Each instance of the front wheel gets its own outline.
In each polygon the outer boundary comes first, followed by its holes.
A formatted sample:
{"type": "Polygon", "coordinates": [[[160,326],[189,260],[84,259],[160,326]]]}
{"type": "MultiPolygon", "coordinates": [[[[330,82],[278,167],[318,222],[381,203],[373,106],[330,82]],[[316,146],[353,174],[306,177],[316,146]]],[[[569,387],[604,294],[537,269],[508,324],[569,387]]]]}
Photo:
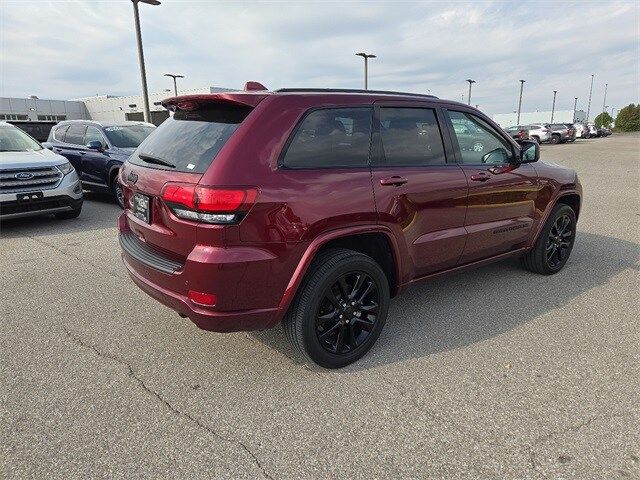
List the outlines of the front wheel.
{"type": "Polygon", "coordinates": [[[550,138],[550,143],[553,144],[559,144],[561,140],[561,139],[559,135],[552,135],[551,140],[550,138]]]}
{"type": "Polygon", "coordinates": [[[566,204],[559,204],[554,207],[533,248],[522,257],[523,266],[527,269],[537,273],[549,275],[559,272],[567,262],[573,247],[576,234],[576,218],[574,210],[566,204]]]}
{"type": "Polygon", "coordinates": [[[307,359],[325,368],[339,368],[350,364],[365,355],[378,338],[386,320],[390,298],[390,290],[386,275],[378,263],[368,256],[348,249],[332,249],[320,253],[309,268],[284,321],[285,330],[290,341],[307,359]]]}

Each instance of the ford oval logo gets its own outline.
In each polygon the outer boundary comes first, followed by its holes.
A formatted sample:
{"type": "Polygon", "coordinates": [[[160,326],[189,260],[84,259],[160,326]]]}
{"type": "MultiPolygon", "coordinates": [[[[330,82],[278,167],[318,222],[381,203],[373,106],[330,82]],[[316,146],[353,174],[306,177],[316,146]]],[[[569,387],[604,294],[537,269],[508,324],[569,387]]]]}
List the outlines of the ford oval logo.
{"type": "Polygon", "coordinates": [[[16,174],[15,173],[15,178],[21,180],[28,180],[33,178],[35,176],[31,173],[27,172],[20,172],[16,174]]]}

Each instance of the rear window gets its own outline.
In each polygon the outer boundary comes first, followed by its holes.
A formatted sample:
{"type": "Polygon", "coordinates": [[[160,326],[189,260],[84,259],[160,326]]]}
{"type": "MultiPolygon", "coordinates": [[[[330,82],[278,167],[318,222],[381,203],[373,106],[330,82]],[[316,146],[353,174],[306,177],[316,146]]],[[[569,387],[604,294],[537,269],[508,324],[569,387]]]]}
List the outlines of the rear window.
{"type": "Polygon", "coordinates": [[[148,125],[117,125],[104,127],[104,131],[111,144],[116,147],[123,148],[135,148],[139,146],[143,140],[147,138],[151,132],[156,128],[148,125]]]}
{"type": "Polygon", "coordinates": [[[128,161],[133,164],[148,167],[183,172],[204,173],[227,141],[250,112],[251,108],[245,107],[221,105],[217,105],[194,111],[177,111],[150,134],[140,145],[128,161]]]}

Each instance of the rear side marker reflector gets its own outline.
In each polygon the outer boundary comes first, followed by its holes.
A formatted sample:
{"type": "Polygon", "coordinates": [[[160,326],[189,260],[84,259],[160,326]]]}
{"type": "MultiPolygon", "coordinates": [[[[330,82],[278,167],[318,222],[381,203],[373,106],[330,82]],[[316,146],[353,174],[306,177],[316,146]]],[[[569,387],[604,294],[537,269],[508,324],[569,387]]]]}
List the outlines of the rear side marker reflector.
{"type": "Polygon", "coordinates": [[[209,306],[213,306],[217,303],[217,298],[215,294],[200,292],[192,290],[188,290],[188,298],[193,302],[200,305],[209,306]]]}

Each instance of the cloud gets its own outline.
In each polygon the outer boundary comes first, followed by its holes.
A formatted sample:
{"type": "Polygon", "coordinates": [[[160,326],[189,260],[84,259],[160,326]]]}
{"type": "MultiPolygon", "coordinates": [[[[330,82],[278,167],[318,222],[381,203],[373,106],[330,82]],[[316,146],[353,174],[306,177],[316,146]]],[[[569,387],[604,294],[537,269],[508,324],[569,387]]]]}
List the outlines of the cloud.
{"type": "MultiPolygon", "coordinates": [[[[577,95],[579,108],[586,108],[591,73],[596,75],[592,108],[601,109],[604,82],[609,84],[607,104],[618,107],[638,101],[640,76],[638,29],[640,7],[635,2],[581,3],[562,2],[550,8],[510,2],[396,2],[390,3],[356,2],[216,2],[164,0],[161,6],[140,5],[149,90],[158,92],[171,84],[162,74],[173,71],[187,76],[179,84],[185,88],[207,86],[241,87],[246,80],[257,80],[272,88],[304,86],[362,88],[362,60],[353,54],[363,50],[379,56],[370,63],[370,88],[434,93],[440,97],[458,100],[467,93],[467,78],[475,79],[471,101],[489,114],[512,111],[517,105],[520,78],[526,79],[523,109],[550,109],[553,90],[558,90],[557,109],[571,109],[577,95]]],[[[131,1],[3,1],[0,11],[0,95],[21,97],[36,93],[42,98],[75,98],[97,94],[134,94],[140,91],[131,1]]]]}

